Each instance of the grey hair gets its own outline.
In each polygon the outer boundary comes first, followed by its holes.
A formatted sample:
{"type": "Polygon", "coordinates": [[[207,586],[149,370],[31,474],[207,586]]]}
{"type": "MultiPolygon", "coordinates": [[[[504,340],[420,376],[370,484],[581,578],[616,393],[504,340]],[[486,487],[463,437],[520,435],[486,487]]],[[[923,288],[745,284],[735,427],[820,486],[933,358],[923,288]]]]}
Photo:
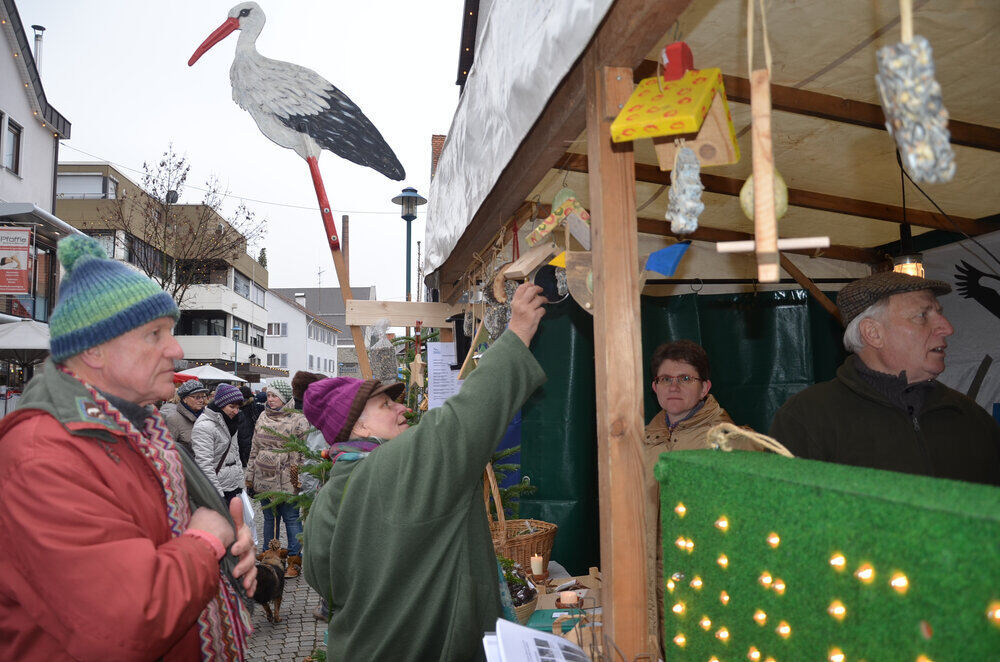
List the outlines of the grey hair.
{"type": "Polygon", "coordinates": [[[888,307],[889,297],[884,297],[869,306],[851,320],[847,326],[844,333],[843,340],[844,347],[850,352],[856,353],[865,347],[860,331],[860,323],[865,319],[870,318],[883,320],[888,307]]]}

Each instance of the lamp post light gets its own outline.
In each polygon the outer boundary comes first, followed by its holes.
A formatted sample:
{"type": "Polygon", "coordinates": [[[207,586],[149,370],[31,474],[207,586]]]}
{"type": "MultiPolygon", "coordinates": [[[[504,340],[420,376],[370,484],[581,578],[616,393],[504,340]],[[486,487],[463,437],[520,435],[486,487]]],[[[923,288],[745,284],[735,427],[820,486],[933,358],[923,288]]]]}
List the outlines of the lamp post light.
{"type": "Polygon", "coordinates": [[[232,328],[233,332],[234,348],[234,375],[238,377],[238,362],[237,358],[238,346],[238,334],[241,328],[238,324],[234,324],[232,328]]]}
{"type": "Polygon", "coordinates": [[[393,198],[391,203],[401,205],[401,217],[406,223],[406,300],[411,302],[411,223],[416,217],[416,208],[417,206],[426,204],[427,200],[418,194],[415,188],[407,187],[402,190],[401,194],[393,198]]]}

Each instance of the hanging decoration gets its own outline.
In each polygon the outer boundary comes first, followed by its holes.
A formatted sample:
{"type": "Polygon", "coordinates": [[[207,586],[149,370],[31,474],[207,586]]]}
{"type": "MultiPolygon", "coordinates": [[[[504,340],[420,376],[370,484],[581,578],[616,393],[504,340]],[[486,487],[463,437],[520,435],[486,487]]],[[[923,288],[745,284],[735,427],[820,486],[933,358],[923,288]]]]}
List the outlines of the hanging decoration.
{"type": "Polygon", "coordinates": [[[591,245],[590,236],[590,215],[577,199],[574,190],[565,187],[558,192],[553,201],[551,214],[527,236],[526,241],[528,245],[534,247],[540,243],[557,227],[562,223],[566,223],[570,233],[581,245],[586,250],[590,250],[591,245]]]}
{"type": "Polygon", "coordinates": [[[916,182],[944,183],[953,180],[956,168],[948,127],[949,113],[943,104],[941,88],[935,77],[935,67],[929,42],[924,37],[913,34],[912,0],[900,0],[901,42],[881,48],[877,53],[878,72],[875,77],[886,121],[886,128],[895,140],[903,165],[916,182]]]}
{"type": "Polygon", "coordinates": [[[668,207],[665,218],[671,223],[671,231],[675,234],[689,234],[698,228],[698,218],[705,206],[701,199],[701,194],[704,188],[700,180],[700,164],[693,150],[686,146],[677,150],[674,168],[671,172],[671,184],[668,195],[668,207]]]}

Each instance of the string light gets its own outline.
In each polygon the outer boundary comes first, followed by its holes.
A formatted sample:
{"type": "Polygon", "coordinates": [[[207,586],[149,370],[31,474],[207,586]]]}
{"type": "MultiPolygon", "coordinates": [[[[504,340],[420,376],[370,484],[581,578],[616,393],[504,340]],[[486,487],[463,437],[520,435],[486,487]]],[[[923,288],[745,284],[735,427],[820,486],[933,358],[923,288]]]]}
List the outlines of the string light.
{"type": "Polygon", "coordinates": [[[829,561],[830,565],[839,571],[843,570],[846,566],[846,559],[843,554],[838,552],[833,555],[829,561]]]}
{"type": "Polygon", "coordinates": [[[904,594],[907,592],[909,586],[908,579],[902,572],[896,572],[891,576],[890,584],[897,593],[904,594]]]}
{"type": "Polygon", "coordinates": [[[930,658],[925,655],[921,655],[916,658],[916,662],[934,662],[930,658]]]}
{"type": "Polygon", "coordinates": [[[766,658],[764,662],[776,662],[775,658],[770,656],[766,658]]]}
{"type": "Polygon", "coordinates": [[[674,591],[675,587],[675,583],[672,579],[667,581],[666,586],[667,590],[671,593],[674,591]]]}
{"type": "Polygon", "coordinates": [[[728,605],[730,598],[727,592],[723,590],[720,594],[720,600],[723,605],[728,605]]]}
{"type": "Polygon", "coordinates": [[[710,658],[708,662],[720,662],[717,657],[714,656],[710,658]]]}
{"type": "Polygon", "coordinates": [[[760,626],[765,626],[767,619],[767,615],[763,610],[757,609],[753,616],[754,621],[760,626]]]}
{"type": "Polygon", "coordinates": [[[720,567],[725,568],[728,566],[728,558],[724,553],[718,557],[717,562],[720,567]]]}
{"type": "Polygon", "coordinates": [[[766,589],[770,589],[773,582],[773,577],[766,571],[759,577],[759,583],[766,589]]]}
{"type": "Polygon", "coordinates": [[[873,582],[875,577],[875,571],[872,565],[868,563],[863,563],[854,573],[856,578],[866,584],[869,584],[873,582]]]}
{"type": "Polygon", "coordinates": [[[780,595],[784,594],[786,587],[785,583],[780,578],[776,578],[773,585],[773,590],[780,595]]]}
{"type": "Polygon", "coordinates": [[[683,536],[678,538],[675,542],[675,544],[678,548],[682,550],[686,548],[686,540],[683,536]]]}
{"type": "Polygon", "coordinates": [[[691,581],[690,585],[693,589],[698,590],[702,589],[703,583],[699,576],[695,576],[693,580],[691,581]]]}
{"type": "Polygon", "coordinates": [[[834,600],[827,609],[828,614],[835,619],[842,622],[846,616],[847,611],[845,606],[840,600],[834,600]]]}
{"type": "Polygon", "coordinates": [[[716,528],[722,531],[726,531],[729,525],[728,520],[725,516],[721,516],[714,524],[716,528]]]}
{"type": "Polygon", "coordinates": [[[717,630],[715,634],[716,638],[722,641],[728,641],[730,635],[728,630],[726,627],[722,627],[717,630]]]}
{"type": "Polygon", "coordinates": [[[840,649],[835,647],[830,650],[828,657],[829,662],[843,662],[846,658],[845,654],[840,649]]]}
{"type": "Polygon", "coordinates": [[[776,631],[782,638],[786,639],[790,637],[791,633],[791,629],[789,624],[785,621],[781,621],[776,629],[776,631]]]}
{"type": "Polygon", "coordinates": [[[679,517],[684,518],[687,509],[683,503],[678,503],[674,510],[679,517]]]}
{"type": "Polygon", "coordinates": [[[692,553],[695,545],[693,540],[691,539],[687,539],[685,544],[685,548],[688,553],[692,553]]]}
{"type": "Polygon", "coordinates": [[[752,646],[749,649],[747,657],[750,660],[755,662],[761,659],[761,653],[756,647],[752,646]]]}
{"type": "Polygon", "coordinates": [[[993,601],[989,606],[987,612],[987,619],[995,626],[1000,627],[1000,601],[993,601]]]}
{"type": "Polygon", "coordinates": [[[678,602],[671,608],[674,613],[679,615],[684,613],[685,607],[682,602],[678,602]]]}
{"type": "Polygon", "coordinates": [[[703,616],[699,623],[703,630],[708,630],[711,628],[712,622],[709,617],[703,616]]]}
{"type": "Polygon", "coordinates": [[[686,638],[684,634],[680,633],[673,638],[673,642],[678,646],[683,648],[686,644],[686,638]]]}
{"type": "Polygon", "coordinates": [[[777,533],[771,532],[767,538],[767,543],[773,548],[777,548],[780,543],[780,538],[777,533]]]}

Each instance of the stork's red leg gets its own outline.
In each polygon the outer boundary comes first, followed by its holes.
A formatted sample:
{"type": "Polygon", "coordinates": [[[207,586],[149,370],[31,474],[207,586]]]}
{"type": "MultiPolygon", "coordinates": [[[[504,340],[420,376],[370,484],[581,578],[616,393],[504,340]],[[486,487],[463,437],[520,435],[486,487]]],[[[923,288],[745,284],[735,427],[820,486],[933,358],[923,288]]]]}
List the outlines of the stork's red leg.
{"type": "Polygon", "coordinates": [[[309,167],[320,208],[327,237],[331,251],[340,251],[339,239],[321,175],[318,166],[318,161],[317,157],[310,157],[306,159],[309,167]]]}

